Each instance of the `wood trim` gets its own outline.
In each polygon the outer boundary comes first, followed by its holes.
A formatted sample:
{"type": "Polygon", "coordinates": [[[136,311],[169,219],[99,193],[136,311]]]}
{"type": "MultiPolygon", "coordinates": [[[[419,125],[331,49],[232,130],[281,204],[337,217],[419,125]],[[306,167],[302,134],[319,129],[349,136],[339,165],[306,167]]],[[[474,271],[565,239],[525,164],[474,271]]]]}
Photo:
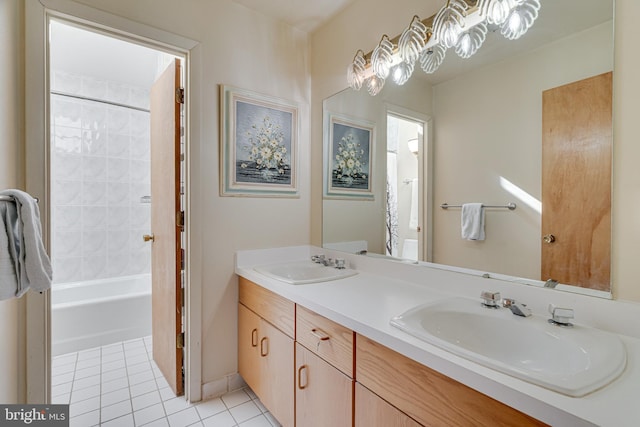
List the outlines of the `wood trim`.
{"type": "Polygon", "coordinates": [[[545,424],[441,374],[378,343],[360,335],[356,335],[356,377],[357,381],[412,418],[426,425],[443,426],[459,426],[480,425],[503,426],[541,426],[545,424]]]}
{"type": "Polygon", "coordinates": [[[286,334],[291,338],[295,338],[295,303],[260,286],[242,277],[239,277],[239,301],[261,317],[275,326],[286,334]]]}
{"type": "Polygon", "coordinates": [[[301,344],[340,370],[348,376],[353,377],[354,371],[353,367],[354,361],[354,333],[349,329],[311,311],[299,305],[298,304],[296,315],[296,340],[301,344]]]}

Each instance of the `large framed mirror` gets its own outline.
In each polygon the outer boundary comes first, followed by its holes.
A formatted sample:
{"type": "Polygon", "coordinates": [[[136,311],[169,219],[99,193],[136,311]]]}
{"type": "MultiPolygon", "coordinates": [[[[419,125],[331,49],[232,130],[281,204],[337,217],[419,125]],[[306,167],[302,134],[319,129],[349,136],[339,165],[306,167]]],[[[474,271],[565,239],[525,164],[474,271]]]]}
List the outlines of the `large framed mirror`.
{"type": "MultiPolygon", "coordinates": [[[[403,87],[389,82],[375,98],[366,92],[347,89],[323,101],[325,146],[328,138],[327,116],[338,114],[375,123],[375,155],[370,178],[374,200],[323,197],[323,245],[328,248],[415,260],[479,274],[486,273],[528,284],[556,286],[610,298],[611,100],[611,77],[613,70],[613,0],[547,0],[542,2],[539,18],[522,40],[506,41],[497,33],[489,33],[486,42],[474,57],[462,60],[449,51],[440,69],[430,76],[418,69],[403,87]],[[461,238],[461,208],[442,209],[441,205],[461,206],[475,201],[492,207],[485,208],[485,241],[472,241],[461,238]],[[396,214],[395,245],[390,243],[390,198],[400,207],[396,214]],[[597,76],[604,78],[605,90],[583,95],[597,76]],[[568,142],[560,148],[549,149],[562,125],[568,142]],[[585,144],[596,131],[608,146],[585,144]],[[601,120],[588,116],[594,108],[605,117],[601,120]],[[563,155],[569,156],[564,164],[556,161],[563,155]],[[417,154],[406,155],[417,143],[417,154]],[[552,216],[553,211],[568,214],[564,217],[552,216]],[[410,124],[405,132],[401,129],[405,121],[410,124]],[[404,161],[392,162],[393,154],[404,161]],[[589,128],[596,121],[601,129],[589,128]],[[500,207],[515,204],[515,210],[500,207]],[[588,156],[596,163],[585,163],[588,156]]],[[[334,160],[324,155],[325,180],[334,160]]]]}

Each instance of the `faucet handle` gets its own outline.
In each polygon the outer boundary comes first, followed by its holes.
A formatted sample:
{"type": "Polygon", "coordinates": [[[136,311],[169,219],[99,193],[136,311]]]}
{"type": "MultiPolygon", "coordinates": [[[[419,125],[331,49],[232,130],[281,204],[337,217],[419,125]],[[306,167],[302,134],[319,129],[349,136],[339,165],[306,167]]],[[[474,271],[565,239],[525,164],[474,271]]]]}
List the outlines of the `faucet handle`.
{"type": "Polygon", "coordinates": [[[574,318],[574,310],[569,308],[565,308],[557,307],[553,304],[549,304],[548,309],[552,317],[548,322],[561,326],[572,326],[570,320],[574,318]]]}
{"type": "Polygon", "coordinates": [[[324,254],[321,254],[317,255],[312,255],[311,260],[316,263],[324,263],[325,259],[325,255],[324,254]]]}
{"type": "Polygon", "coordinates": [[[498,304],[501,299],[500,293],[498,292],[482,291],[480,296],[482,300],[482,305],[488,308],[499,308],[498,304]]]}

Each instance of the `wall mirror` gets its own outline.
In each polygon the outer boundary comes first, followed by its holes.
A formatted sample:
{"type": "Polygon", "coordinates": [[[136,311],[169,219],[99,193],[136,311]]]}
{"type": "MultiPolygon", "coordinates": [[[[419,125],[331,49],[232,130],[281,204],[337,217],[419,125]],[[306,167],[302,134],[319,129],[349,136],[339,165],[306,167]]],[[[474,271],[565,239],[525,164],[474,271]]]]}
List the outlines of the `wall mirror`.
{"type": "Polygon", "coordinates": [[[610,298],[611,77],[613,70],[613,0],[543,0],[539,18],[523,39],[506,42],[499,33],[489,33],[483,46],[471,59],[460,59],[450,50],[439,70],[429,76],[418,69],[403,87],[389,81],[375,98],[366,92],[347,89],[324,100],[324,146],[323,245],[327,248],[414,260],[420,263],[542,286],[549,279],[559,281],[558,288],[610,298]],[[331,116],[370,124],[374,131],[369,179],[373,198],[361,198],[346,191],[336,195],[326,191],[335,164],[329,148],[332,144],[331,116]],[[461,238],[461,208],[442,209],[443,204],[459,206],[465,203],[482,203],[489,206],[504,206],[514,202],[516,209],[485,207],[485,241],[470,241],[461,238]],[[394,250],[389,247],[389,199],[403,208],[397,210],[394,250]],[[586,116],[574,123],[581,105],[602,105],[602,120],[586,116]],[[609,92],[584,92],[595,76],[605,76],[609,92]],[[587,157],[600,161],[597,174],[592,173],[593,166],[584,162],[587,157]],[[553,145],[558,133],[564,135],[565,145],[553,145]],[[595,151],[591,139],[607,141],[595,151]],[[599,122],[600,129],[585,127],[584,122],[599,122]],[[596,189],[588,181],[604,183],[604,190],[596,189]],[[555,89],[570,90],[569,98],[555,89]],[[555,161],[567,154],[566,164],[555,161]],[[551,216],[555,210],[568,215],[551,216]],[[589,212],[595,219],[584,219],[589,212]],[[574,229],[575,223],[587,228],[574,229]]]}

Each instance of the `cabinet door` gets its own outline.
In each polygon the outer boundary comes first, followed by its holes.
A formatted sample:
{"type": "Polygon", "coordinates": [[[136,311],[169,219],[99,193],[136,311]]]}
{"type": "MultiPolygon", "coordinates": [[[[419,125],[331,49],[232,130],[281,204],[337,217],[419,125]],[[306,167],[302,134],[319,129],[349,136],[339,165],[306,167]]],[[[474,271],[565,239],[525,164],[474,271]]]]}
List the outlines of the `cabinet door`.
{"type": "Polygon", "coordinates": [[[355,388],[355,427],[421,427],[421,425],[399,410],[357,382],[355,388]]]}
{"type": "Polygon", "coordinates": [[[277,420],[285,427],[294,427],[294,372],[292,368],[294,364],[294,340],[264,320],[260,318],[260,335],[258,345],[260,380],[259,390],[253,389],[256,394],[277,420]]]}
{"type": "Polygon", "coordinates": [[[260,355],[259,351],[260,323],[261,319],[257,315],[242,304],[238,304],[238,371],[247,384],[258,394],[260,387],[260,355]]]}
{"type": "Polygon", "coordinates": [[[353,381],[341,372],[299,344],[296,344],[296,425],[307,427],[347,427],[352,426],[353,418],[353,381]]]}

